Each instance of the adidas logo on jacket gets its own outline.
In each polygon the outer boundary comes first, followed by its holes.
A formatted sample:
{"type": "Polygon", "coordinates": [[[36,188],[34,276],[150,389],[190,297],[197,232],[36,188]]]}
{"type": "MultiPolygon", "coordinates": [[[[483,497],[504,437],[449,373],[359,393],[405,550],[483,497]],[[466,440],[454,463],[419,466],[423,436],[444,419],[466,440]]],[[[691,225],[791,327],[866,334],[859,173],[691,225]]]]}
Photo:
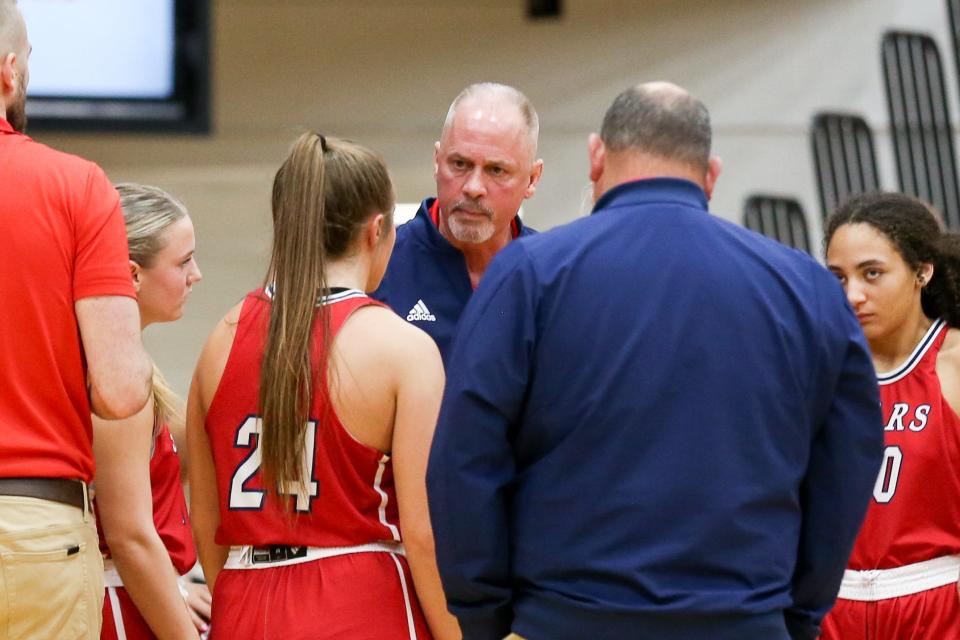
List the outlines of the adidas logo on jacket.
{"type": "Polygon", "coordinates": [[[419,299],[413,308],[408,313],[406,317],[407,321],[423,321],[436,322],[436,316],[431,313],[424,303],[422,299],[419,299]]]}

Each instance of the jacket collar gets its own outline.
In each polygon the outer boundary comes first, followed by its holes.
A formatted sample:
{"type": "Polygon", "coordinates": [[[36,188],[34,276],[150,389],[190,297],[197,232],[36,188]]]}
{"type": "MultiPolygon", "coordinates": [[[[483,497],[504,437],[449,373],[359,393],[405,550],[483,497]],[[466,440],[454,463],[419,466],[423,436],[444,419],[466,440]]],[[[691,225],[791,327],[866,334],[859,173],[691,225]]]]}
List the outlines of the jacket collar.
{"type": "Polygon", "coordinates": [[[685,179],[664,177],[635,180],[620,184],[608,190],[595,203],[592,214],[611,208],[656,202],[671,202],[708,210],[708,203],[705,192],[697,185],[685,179]]]}
{"type": "MultiPolygon", "coordinates": [[[[445,251],[460,253],[440,232],[433,214],[436,201],[436,197],[429,197],[423,200],[414,218],[409,224],[416,225],[417,236],[429,247],[445,251]]],[[[513,222],[514,230],[514,239],[527,235],[531,230],[524,226],[520,216],[515,216],[513,222]]]]}

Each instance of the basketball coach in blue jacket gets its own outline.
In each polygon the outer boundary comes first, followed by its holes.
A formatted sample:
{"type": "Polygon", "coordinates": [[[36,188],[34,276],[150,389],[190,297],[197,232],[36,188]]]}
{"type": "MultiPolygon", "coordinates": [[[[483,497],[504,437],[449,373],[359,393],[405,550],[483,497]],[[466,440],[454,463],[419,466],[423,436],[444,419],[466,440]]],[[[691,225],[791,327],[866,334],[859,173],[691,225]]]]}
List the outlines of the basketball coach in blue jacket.
{"type": "Polygon", "coordinates": [[[820,621],[833,602],[881,462],[882,432],[878,393],[868,348],[836,278],[808,257],[709,214],[706,206],[719,172],[719,160],[710,158],[710,120],[703,104],[672,84],[652,83],[629,89],[617,97],[604,118],[602,133],[589,139],[590,175],[597,199],[591,217],[512,243],[497,255],[465,311],[453,347],[446,394],[429,461],[428,488],[440,570],[448,602],[468,640],[499,640],[512,633],[533,640],[771,640],[816,638],[820,621]]]}
{"type": "Polygon", "coordinates": [[[534,233],[521,222],[518,212],[524,200],[533,196],[542,173],[543,161],[537,158],[539,118],[530,100],[516,88],[496,83],[479,83],[468,86],[452,101],[436,148],[434,162],[437,197],[424,199],[414,219],[398,227],[394,250],[382,283],[371,296],[389,305],[396,313],[432,336],[446,364],[457,321],[494,255],[514,239],[534,233]]]}

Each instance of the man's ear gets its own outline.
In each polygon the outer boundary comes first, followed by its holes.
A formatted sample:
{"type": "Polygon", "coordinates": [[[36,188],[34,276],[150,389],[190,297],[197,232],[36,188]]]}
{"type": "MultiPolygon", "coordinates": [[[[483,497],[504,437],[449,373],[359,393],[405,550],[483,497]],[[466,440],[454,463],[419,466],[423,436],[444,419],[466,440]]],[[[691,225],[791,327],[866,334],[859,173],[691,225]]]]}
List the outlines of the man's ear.
{"type": "Polygon", "coordinates": [[[21,76],[17,70],[17,57],[15,53],[8,53],[0,62],[0,95],[5,96],[16,96],[18,85],[21,76]]]}
{"type": "Polygon", "coordinates": [[[527,187],[524,193],[524,198],[527,199],[532,197],[541,178],[544,164],[543,159],[539,159],[534,162],[527,187]]]}
{"type": "Polygon", "coordinates": [[[592,183],[596,184],[600,179],[605,169],[606,153],[605,145],[599,135],[595,133],[591,133],[588,138],[589,179],[592,183]]]}
{"type": "Polygon", "coordinates": [[[131,259],[129,261],[131,276],[135,291],[139,294],[142,282],[142,268],[138,263],[131,259]]]}
{"type": "Polygon", "coordinates": [[[434,147],[435,145],[434,166],[434,177],[436,181],[439,168],[440,157],[440,141],[436,141],[434,147]]]}
{"type": "Polygon", "coordinates": [[[704,183],[704,190],[708,200],[711,198],[716,183],[722,171],[722,161],[720,157],[716,156],[710,157],[704,183]]]}

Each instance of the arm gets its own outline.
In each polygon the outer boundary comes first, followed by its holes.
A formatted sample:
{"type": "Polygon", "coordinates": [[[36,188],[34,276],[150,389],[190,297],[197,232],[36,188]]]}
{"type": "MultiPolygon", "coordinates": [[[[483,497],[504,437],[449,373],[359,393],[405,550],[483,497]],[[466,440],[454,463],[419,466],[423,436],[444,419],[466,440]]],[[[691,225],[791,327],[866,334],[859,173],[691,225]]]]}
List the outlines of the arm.
{"type": "Polygon", "coordinates": [[[229,549],[215,543],[214,538],[220,520],[216,479],[212,454],[204,426],[205,410],[199,405],[197,389],[199,385],[195,375],[191,388],[188,404],[187,433],[189,462],[190,498],[190,509],[192,528],[200,562],[210,590],[214,592],[216,579],[226,560],[229,549]]]}
{"type": "Polygon", "coordinates": [[[532,268],[520,242],[513,242],[494,259],[462,317],[453,348],[441,412],[429,458],[427,481],[430,513],[434,524],[438,564],[450,610],[457,616],[465,639],[502,638],[511,631],[513,588],[510,514],[512,485],[517,477],[511,439],[520,422],[530,374],[530,360],[535,340],[535,285],[532,268]]]}
{"type": "Polygon", "coordinates": [[[83,346],[87,361],[90,402],[93,413],[105,419],[115,419],[126,418],[140,411],[146,402],[150,391],[151,363],[142,345],[137,303],[134,299],[121,296],[99,296],[79,299],[74,303],[83,346]]]}
{"type": "Polygon", "coordinates": [[[942,395],[954,412],[960,414],[960,329],[948,328],[945,340],[938,354],[936,365],[936,372],[940,383],[942,395]]]}
{"type": "MultiPolygon", "coordinates": [[[[949,328],[945,341],[938,355],[936,363],[936,372],[940,382],[942,394],[954,412],[960,414],[960,330],[953,328],[949,328]]],[[[958,596],[960,598],[960,582],[957,582],[958,596]]]]}
{"type": "Polygon", "coordinates": [[[869,351],[858,323],[846,304],[836,283],[829,283],[827,299],[820,306],[828,310],[824,323],[831,335],[821,358],[833,363],[814,388],[818,396],[830,400],[812,444],[806,475],[800,488],[802,524],[792,591],[794,603],[785,613],[788,628],[795,640],[816,638],[819,632],[819,623],[834,603],[842,575],[864,517],[881,462],[883,447],[882,417],[875,373],[869,351]]]}
{"type": "Polygon", "coordinates": [[[193,532],[199,558],[210,591],[214,593],[216,579],[225,564],[229,548],[215,543],[215,534],[220,522],[220,517],[216,476],[212,452],[205,428],[206,415],[223,373],[232,343],[239,315],[240,305],[236,306],[215,328],[204,347],[195,371],[188,398],[186,415],[187,447],[190,490],[190,511],[193,532]]]}
{"type": "Polygon", "coordinates": [[[153,419],[153,405],[149,402],[140,412],[128,419],[112,423],[94,418],[94,448],[97,466],[96,481],[96,504],[104,536],[127,592],[155,635],[161,639],[198,638],[197,633],[177,584],[178,576],[153,522],[153,504],[149,472],[153,419]]]}
{"type": "Polygon", "coordinates": [[[392,454],[401,528],[408,561],[418,597],[433,636],[437,640],[458,640],[461,636],[456,619],[448,612],[437,568],[433,535],[428,508],[425,482],[427,459],[440,405],[444,381],[443,366],[437,347],[427,335],[408,326],[403,326],[410,336],[396,343],[394,361],[397,365],[397,401],[392,444],[392,454]]]}
{"type": "Polygon", "coordinates": [[[126,231],[118,194],[100,168],[90,162],[84,188],[71,191],[70,213],[74,227],[75,251],[73,269],[73,299],[83,347],[87,362],[90,403],[93,413],[105,419],[120,419],[134,415],[145,405],[150,389],[151,363],[142,346],[140,318],[131,277],[126,231]]]}

